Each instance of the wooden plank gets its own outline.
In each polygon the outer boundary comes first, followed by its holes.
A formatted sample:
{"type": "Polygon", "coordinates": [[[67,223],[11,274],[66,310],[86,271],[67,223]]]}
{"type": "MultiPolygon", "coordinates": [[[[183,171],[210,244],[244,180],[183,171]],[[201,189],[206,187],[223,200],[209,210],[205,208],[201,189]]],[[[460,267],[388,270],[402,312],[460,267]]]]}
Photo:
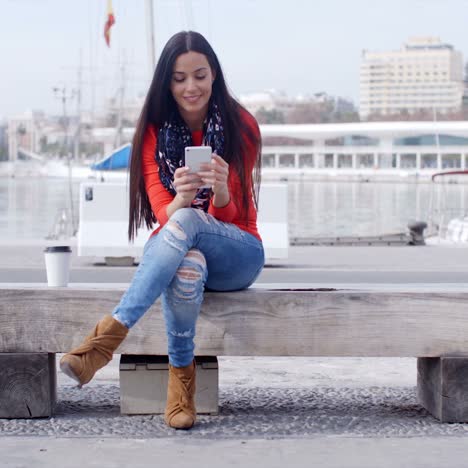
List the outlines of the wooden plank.
{"type": "Polygon", "coordinates": [[[418,358],[418,397],[422,405],[432,414],[442,422],[468,422],[468,400],[466,396],[468,393],[468,356],[446,356],[439,358],[418,358]]]}
{"type": "MultiPolygon", "coordinates": [[[[365,292],[369,291],[390,292],[439,292],[443,293],[456,292],[468,292],[468,283],[423,283],[419,282],[415,283],[352,283],[348,282],[344,283],[309,283],[256,283],[249,288],[249,291],[306,291],[341,290],[351,292],[365,292]]],[[[122,294],[128,286],[128,283],[69,283],[68,290],[103,291],[113,291],[117,294],[122,294]]],[[[64,288],[56,288],[48,287],[46,283],[0,283],[0,297],[4,291],[11,290],[21,291],[25,290],[48,291],[51,295],[58,291],[62,291],[64,288]]]]}
{"type": "Polygon", "coordinates": [[[14,353],[10,354],[0,354],[0,418],[31,418],[50,417],[54,409],[56,398],[56,380],[55,355],[44,353],[14,353]]]}
{"type": "MultiPolygon", "coordinates": [[[[466,311],[468,291],[377,291],[344,290],[306,291],[271,290],[258,288],[232,293],[207,293],[197,327],[197,353],[203,355],[366,356],[424,357],[445,355],[468,354],[468,315],[466,311]]],[[[2,289],[0,305],[0,352],[64,352],[77,345],[103,314],[112,312],[124,289],[87,289],[83,287],[56,289],[52,288],[2,289]]],[[[118,351],[124,354],[167,354],[165,331],[159,300],[133,329],[118,351]]]]}
{"type": "Polygon", "coordinates": [[[420,404],[434,416],[440,420],[442,416],[441,385],[441,363],[440,358],[418,358],[417,363],[417,394],[420,404]]]}

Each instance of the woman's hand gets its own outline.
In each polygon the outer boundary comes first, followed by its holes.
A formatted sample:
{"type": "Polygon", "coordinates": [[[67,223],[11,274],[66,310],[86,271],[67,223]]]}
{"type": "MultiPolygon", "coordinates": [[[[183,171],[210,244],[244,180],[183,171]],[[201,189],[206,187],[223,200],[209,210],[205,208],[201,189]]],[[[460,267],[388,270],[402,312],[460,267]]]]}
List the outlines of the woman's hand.
{"type": "Polygon", "coordinates": [[[202,171],[198,172],[199,175],[205,185],[210,185],[215,196],[219,197],[223,196],[227,196],[229,202],[229,191],[228,187],[229,167],[228,163],[221,157],[214,152],[212,155],[212,160],[210,164],[201,164],[202,171]]]}
{"type": "Polygon", "coordinates": [[[199,175],[194,173],[190,173],[190,169],[185,166],[183,167],[177,168],[174,174],[174,179],[173,184],[175,189],[177,193],[176,198],[180,202],[181,206],[188,207],[190,206],[195,196],[198,189],[203,183],[203,182],[199,175]]]}

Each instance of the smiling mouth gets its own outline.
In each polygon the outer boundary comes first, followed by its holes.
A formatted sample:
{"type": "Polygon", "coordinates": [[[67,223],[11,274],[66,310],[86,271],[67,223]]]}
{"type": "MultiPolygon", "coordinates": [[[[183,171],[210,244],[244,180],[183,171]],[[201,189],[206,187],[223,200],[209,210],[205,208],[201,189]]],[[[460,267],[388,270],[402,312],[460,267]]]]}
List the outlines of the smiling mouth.
{"type": "Polygon", "coordinates": [[[184,99],[188,101],[189,102],[196,102],[201,96],[199,95],[197,96],[184,96],[184,99]]]}

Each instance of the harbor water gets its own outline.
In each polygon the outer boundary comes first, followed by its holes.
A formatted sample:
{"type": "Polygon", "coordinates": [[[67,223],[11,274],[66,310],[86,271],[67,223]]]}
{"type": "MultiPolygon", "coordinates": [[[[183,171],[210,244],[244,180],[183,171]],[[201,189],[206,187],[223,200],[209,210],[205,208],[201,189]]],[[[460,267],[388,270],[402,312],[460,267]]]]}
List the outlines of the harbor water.
{"type": "MultiPolygon", "coordinates": [[[[448,213],[459,215],[464,212],[468,188],[466,184],[455,184],[439,186],[429,183],[375,182],[317,181],[305,180],[284,182],[288,184],[288,206],[289,234],[293,237],[373,236],[407,231],[407,223],[412,220],[429,221],[434,214],[432,203],[448,213]]],[[[73,203],[73,215],[70,209],[69,184],[67,178],[11,178],[0,178],[0,239],[33,239],[43,238],[50,234],[57,222],[58,217],[65,212],[68,222],[78,226],[79,198],[79,184],[85,181],[74,179],[72,183],[73,203]]]]}

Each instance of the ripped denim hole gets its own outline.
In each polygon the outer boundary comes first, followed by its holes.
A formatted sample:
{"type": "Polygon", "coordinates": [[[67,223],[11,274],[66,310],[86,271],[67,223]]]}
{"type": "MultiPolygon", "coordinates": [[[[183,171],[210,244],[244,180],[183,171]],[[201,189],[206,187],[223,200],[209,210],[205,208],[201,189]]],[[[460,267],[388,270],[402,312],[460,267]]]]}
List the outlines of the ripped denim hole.
{"type": "Polygon", "coordinates": [[[175,330],[170,331],[170,334],[175,337],[182,338],[191,338],[195,335],[194,334],[192,329],[189,329],[189,330],[181,332],[179,332],[175,330]]]}
{"type": "Polygon", "coordinates": [[[195,249],[190,249],[185,257],[186,260],[190,260],[191,262],[192,263],[202,267],[203,269],[206,268],[206,260],[204,256],[199,250],[195,249]]]}
{"type": "Polygon", "coordinates": [[[202,276],[201,273],[196,270],[192,268],[188,268],[181,267],[183,268],[179,268],[176,274],[179,279],[185,280],[188,282],[191,280],[195,280],[194,282],[201,279],[202,276]]]}
{"type": "Polygon", "coordinates": [[[164,236],[164,239],[168,245],[181,252],[182,252],[185,250],[175,242],[172,239],[170,235],[166,232],[164,236]]]}
{"type": "Polygon", "coordinates": [[[181,240],[186,240],[187,236],[183,229],[182,229],[178,223],[172,220],[169,220],[167,224],[167,231],[169,231],[176,239],[181,240]]]}
{"type": "Polygon", "coordinates": [[[173,291],[174,299],[179,302],[199,302],[197,301],[199,294],[198,290],[194,287],[191,287],[185,288],[179,284],[173,291]]]}

